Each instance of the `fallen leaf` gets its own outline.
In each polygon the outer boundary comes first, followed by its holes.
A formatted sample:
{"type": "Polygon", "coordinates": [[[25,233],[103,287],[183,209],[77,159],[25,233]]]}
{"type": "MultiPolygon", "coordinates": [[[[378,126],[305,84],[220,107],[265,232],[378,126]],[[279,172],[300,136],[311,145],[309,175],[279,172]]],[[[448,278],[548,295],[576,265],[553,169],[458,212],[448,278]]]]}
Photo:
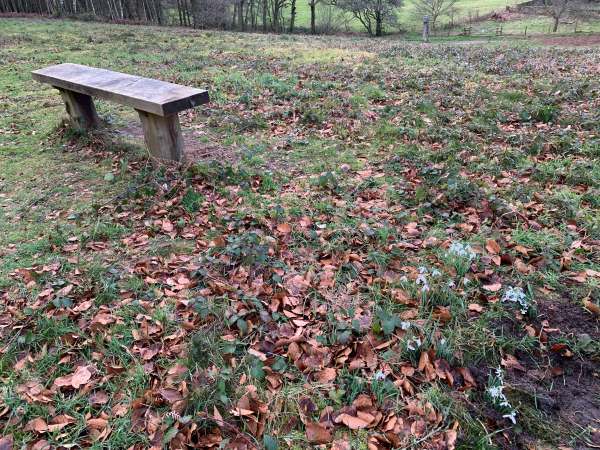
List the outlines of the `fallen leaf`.
{"type": "Polygon", "coordinates": [[[583,302],[583,306],[588,310],[594,314],[598,316],[600,316],[600,306],[594,303],[590,300],[588,299],[584,299],[583,302]]]}
{"type": "Polygon", "coordinates": [[[23,430],[26,431],[33,431],[39,433],[43,433],[47,431],[48,431],[48,426],[45,420],[39,417],[29,421],[25,426],[23,430]]]}
{"type": "Polygon", "coordinates": [[[306,433],[307,439],[310,443],[317,444],[324,444],[329,443],[332,439],[332,433],[319,423],[310,422],[306,424],[306,433]]]}
{"type": "Polygon", "coordinates": [[[497,292],[502,288],[502,284],[500,283],[492,283],[494,284],[485,285],[482,287],[486,290],[492,292],[497,292]]]}
{"type": "Polygon", "coordinates": [[[287,234],[291,233],[292,229],[292,228],[289,223],[281,223],[277,225],[277,229],[280,233],[287,234]]]}
{"type": "Polygon", "coordinates": [[[467,306],[470,311],[477,312],[481,312],[485,309],[479,304],[475,303],[471,303],[467,306]]]}
{"type": "Polygon", "coordinates": [[[495,240],[491,239],[490,239],[486,241],[486,250],[490,253],[495,255],[500,253],[501,249],[499,245],[495,240]]]}
{"type": "Polygon", "coordinates": [[[335,420],[336,423],[342,423],[352,430],[355,430],[367,428],[369,426],[369,422],[357,417],[345,413],[341,413],[335,420]]]}

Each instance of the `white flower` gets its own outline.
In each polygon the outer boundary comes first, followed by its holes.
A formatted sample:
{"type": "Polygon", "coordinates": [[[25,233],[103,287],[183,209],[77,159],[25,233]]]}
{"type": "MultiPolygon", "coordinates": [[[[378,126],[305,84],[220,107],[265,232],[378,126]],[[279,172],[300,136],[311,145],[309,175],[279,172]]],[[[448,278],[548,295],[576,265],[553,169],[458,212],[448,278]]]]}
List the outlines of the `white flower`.
{"type": "Polygon", "coordinates": [[[510,286],[506,290],[502,299],[503,302],[508,302],[517,303],[521,306],[520,310],[521,314],[526,314],[530,307],[530,303],[525,293],[521,287],[514,287],[510,286]]]}
{"type": "Polygon", "coordinates": [[[411,327],[411,323],[407,321],[402,321],[400,324],[401,329],[403,330],[407,330],[411,327]]]}
{"type": "Polygon", "coordinates": [[[433,277],[437,277],[441,275],[441,272],[437,269],[433,269],[431,273],[431,274],[433,277]]]}
{"type": "Polygon", "coordinates": [[[411,340],[407,342],[407,349],[413,351],[419,348],[421,348],[420,347],[422,343],[420,339],[416,337],[411,340]]]}
{"type": "Polygon", "coordinates": [[[380,370],[373,375],[373,379],[377,381],[381,381],[385,379],[386,377],[385,373],[382,371],[380,370]]]}
{"type": "Polygon", "coordinates": [[[476,258],[476,254],[475,253],[469,244],[465,244],[458,242],[453,242],[448,249],[447,254],[448,255],[456,256],[467,259],[470,261],[476,258]]]}
{"type": "Polygon", "coordinates": [[[502,387],[500,386],[493,386],[488,388],[488,394],[493,398],[499,398],[502,394],[502,387]]]}
{"type": "Polygon", "coordinates": [[[505,414],[501,417],[506,418],[507,418],[511,420],[513,424],[516,424],[516,416],[517,412],[516,410],[512,410],[509,414],[505,414]]]}
{"type": "Polygon", "coordinates": [[[511,405],[503,391],[504,389],[504,381],[502,369],[498,368],[495,369],[496,379],[496,385],[489,386],[486,390],[488,394],[492,400],[494,405],[504,408],[504,410],[510,410],[510,412],[503,415],[503,417],[511,420],[513,424],[516,424],[516,417],[517,411],[511,405]]]}

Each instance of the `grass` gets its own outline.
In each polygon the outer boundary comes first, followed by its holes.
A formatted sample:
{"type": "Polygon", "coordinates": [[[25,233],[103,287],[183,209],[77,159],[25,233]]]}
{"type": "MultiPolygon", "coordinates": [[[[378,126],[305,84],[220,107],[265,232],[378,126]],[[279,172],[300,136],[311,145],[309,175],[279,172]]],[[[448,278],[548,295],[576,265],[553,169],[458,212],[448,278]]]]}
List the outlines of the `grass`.
{"type": "MultiPolygon", "coordinates": [[[[512,6],[520,2],[516,0],[459,0],[456,4],[457,12],[454,20],[473,18],[481,16],[493,11],[503,10],[508,6],[512,6]]],[[[415,32],[419,32],[422,25],[422,18],[415,11],[413,2],[408,0],[398,12],[399,27],[404,30],[415,32]]],[[[339,28],[349,31],[365,31],[359,21],[348,16],[345,18],[339,17],[339,11],[333,8],[333,23],[336,23],[339,28]]],[[[310,9],[308,3],[300,1],[296,6],[297,10],[296,25],[299,28],[310,29],[310,9]]],[[[317,8],[317,25],[322,27],[326,21],[330,16],[329,8],[319,5],[317,8]]],[[[442,18],[441,23],[447,22],[445,18],[442,18]]],[[[289,7],[285,18],[289,16],[289,7]]]]}
{"type": "Polygon", "coordinates": [[[546,448],[594,445],[598,398],[577,393],[598,391],[599,322],[592,310],[600,295],[599,177],[598,50],[546,48],[523,40],[497,40],[489,43],[436,39],[436,45],[424,46],[394,39],[258,35],[48,20],[0,19],[0,318],[3,347],[0,353],[0,426],[18,447],[38,445],[118,448],[180,445],[184,440],[240,441],[258,448],[312,448],[307,428],[321,419],[330,436],[358,449],[374,445],[385,423],[395,447],[445,446],[456,431],[456,448],[546,448]],[[64,60],[208,88],[213,102],[181,116],[187,147],[198,158],[180,169],[152,167],[136,131],[135,111],[98,100],[98,110],[105,123],[101,130],[80,134],[60,124],[63,107],[55,90],[31,81],[29,71],[64,60]],[[489,382],[501,366],[504,393],[517,413],[514,425],[490,398],[489,382]],[[509,288],[521,288],[531,307],[527,312],[502,298],[509,288]],[[382,417],[368,429],[352,430],[340,422],[357,419],[357,407],[364,418],[382,417]],[[78,369],[91,375],[81,386],[59,384],[78,369]],[[40,419],[57,430],[40,428],[40,419]],[[408,425],[408,435],[393,423],[408,425]]]}

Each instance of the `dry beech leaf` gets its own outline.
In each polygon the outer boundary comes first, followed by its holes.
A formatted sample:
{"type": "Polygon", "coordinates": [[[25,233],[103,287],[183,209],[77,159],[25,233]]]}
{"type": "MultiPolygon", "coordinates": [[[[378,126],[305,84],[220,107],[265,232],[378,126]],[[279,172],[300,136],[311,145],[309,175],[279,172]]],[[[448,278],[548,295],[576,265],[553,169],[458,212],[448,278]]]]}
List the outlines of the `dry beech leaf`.
{"type": "Polygon", "coordinates": [[[502,288],[502,284],[500,283],[492,283],[494,284],[485,285],[482,287],[486,290],[492,292],[498,292],[502,288]]]}
{"type": "Polygon", "coordinates": [[[277,229],[280,233],[287,234],[291,233],[292,229],[289,223],[281,223],[277,225],[277,229]]]}
{"type": "Polygon", "coordinates": [[[600,306],[594,303],[590,300],[588,299],[584,299],[583,302],[584,307],[591,312],[597,316],[600,316],[600,306]]]}
{"type": "Polygon", "coordinates": [[[363,429],[368,427],[370,423],[360,418],[344,413],[341,413],[335,420],[336,423],[342,423],[348,427],[353,430],[363,429]]]}
{"type": "Polygon", "coordinates": [[[23,430],[26,431],[33,431],[39,433],[44,433],[49,430],[48,429],[48,425],[45,420],[39,417],[34,419],[33,419],[26,424],[23,430]]]}
{"type": "Polygon", "coordinates": [[[308,441],[313,444],[324,444],[329,443],[332,439],[332,433],[319,423],[310,422],[306,424],[306,436],[308,441]]]}
{"type": "Polygon", "coordinates": [[[337,375],[337,370],[334,368],[327,368],[315,373],[315,380],[319,382],[324,384],[329,383],[336,379],[337,375]]]}
{"type": "Polygon", "coordinates": [[[480,313],[481,312],[484,310],[483,306],[479,305],[481,304],[474,303],[470,303],[467,308],[471,311],[480,313]]]}
{"type": "Polygon", "coordinates": [[[490,253],[496,255],[500,253],[501,249],[499,245],[495,240],[491,239],[490,239],[486,241],[486,250],[490,253]]]}
{"type": "Polygon", "coordinates": [[[91,378],[92,374],[87,366],[78,366],[73,374],[68,375],[61,377],[55,378],[54,385],[59,387],[66,386],[70,386],[75,389],[79,389],[83,385],[87,383],[91,378]]]}

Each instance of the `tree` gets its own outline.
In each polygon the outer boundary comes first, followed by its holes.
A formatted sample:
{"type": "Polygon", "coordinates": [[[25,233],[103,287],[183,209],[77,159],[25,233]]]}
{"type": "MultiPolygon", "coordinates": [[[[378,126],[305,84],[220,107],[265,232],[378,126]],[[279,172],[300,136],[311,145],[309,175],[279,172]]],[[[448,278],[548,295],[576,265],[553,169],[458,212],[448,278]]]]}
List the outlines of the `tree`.
{"type": "Polygon", "coordinates": [[[569,0],[544,0],[545,9],[547,14],[553,19],[553,32],[557,32],[560,21],[564,14],[568,11],[569,5],[569,0]]]}
{"type": "Polygon", "coordinates": [[[426,15],[429,16],[432,29],[436,29],[436,24],[439,18],[446,15],[449,15],[455,12],[455,5],[458,0],[413,0],[415,14],[420,18],[426,15]]]}
{"type": "Polygon", "coordinates": [[[297,14],[296,5],[296,0],[291,0],[290,5],[290,17],[289,32],[292,33],[294,32],[296,15],[297,14]]]}
{"type": "Polygon", "coordinates": [[[352,13],[361,23],[370,35],[380,37],[383,33],[384,26],[392,25],[397,22],[397,9],[402,6],[404,0],[338,0],[336,3],[337,6],[352,13]]]}
{"type": "Polygon", "coordinates": [[[316,34],[316,7],[319,0],[308,0],[308,2],[310,9],[310,26],[311,34],[316,34]]]}

